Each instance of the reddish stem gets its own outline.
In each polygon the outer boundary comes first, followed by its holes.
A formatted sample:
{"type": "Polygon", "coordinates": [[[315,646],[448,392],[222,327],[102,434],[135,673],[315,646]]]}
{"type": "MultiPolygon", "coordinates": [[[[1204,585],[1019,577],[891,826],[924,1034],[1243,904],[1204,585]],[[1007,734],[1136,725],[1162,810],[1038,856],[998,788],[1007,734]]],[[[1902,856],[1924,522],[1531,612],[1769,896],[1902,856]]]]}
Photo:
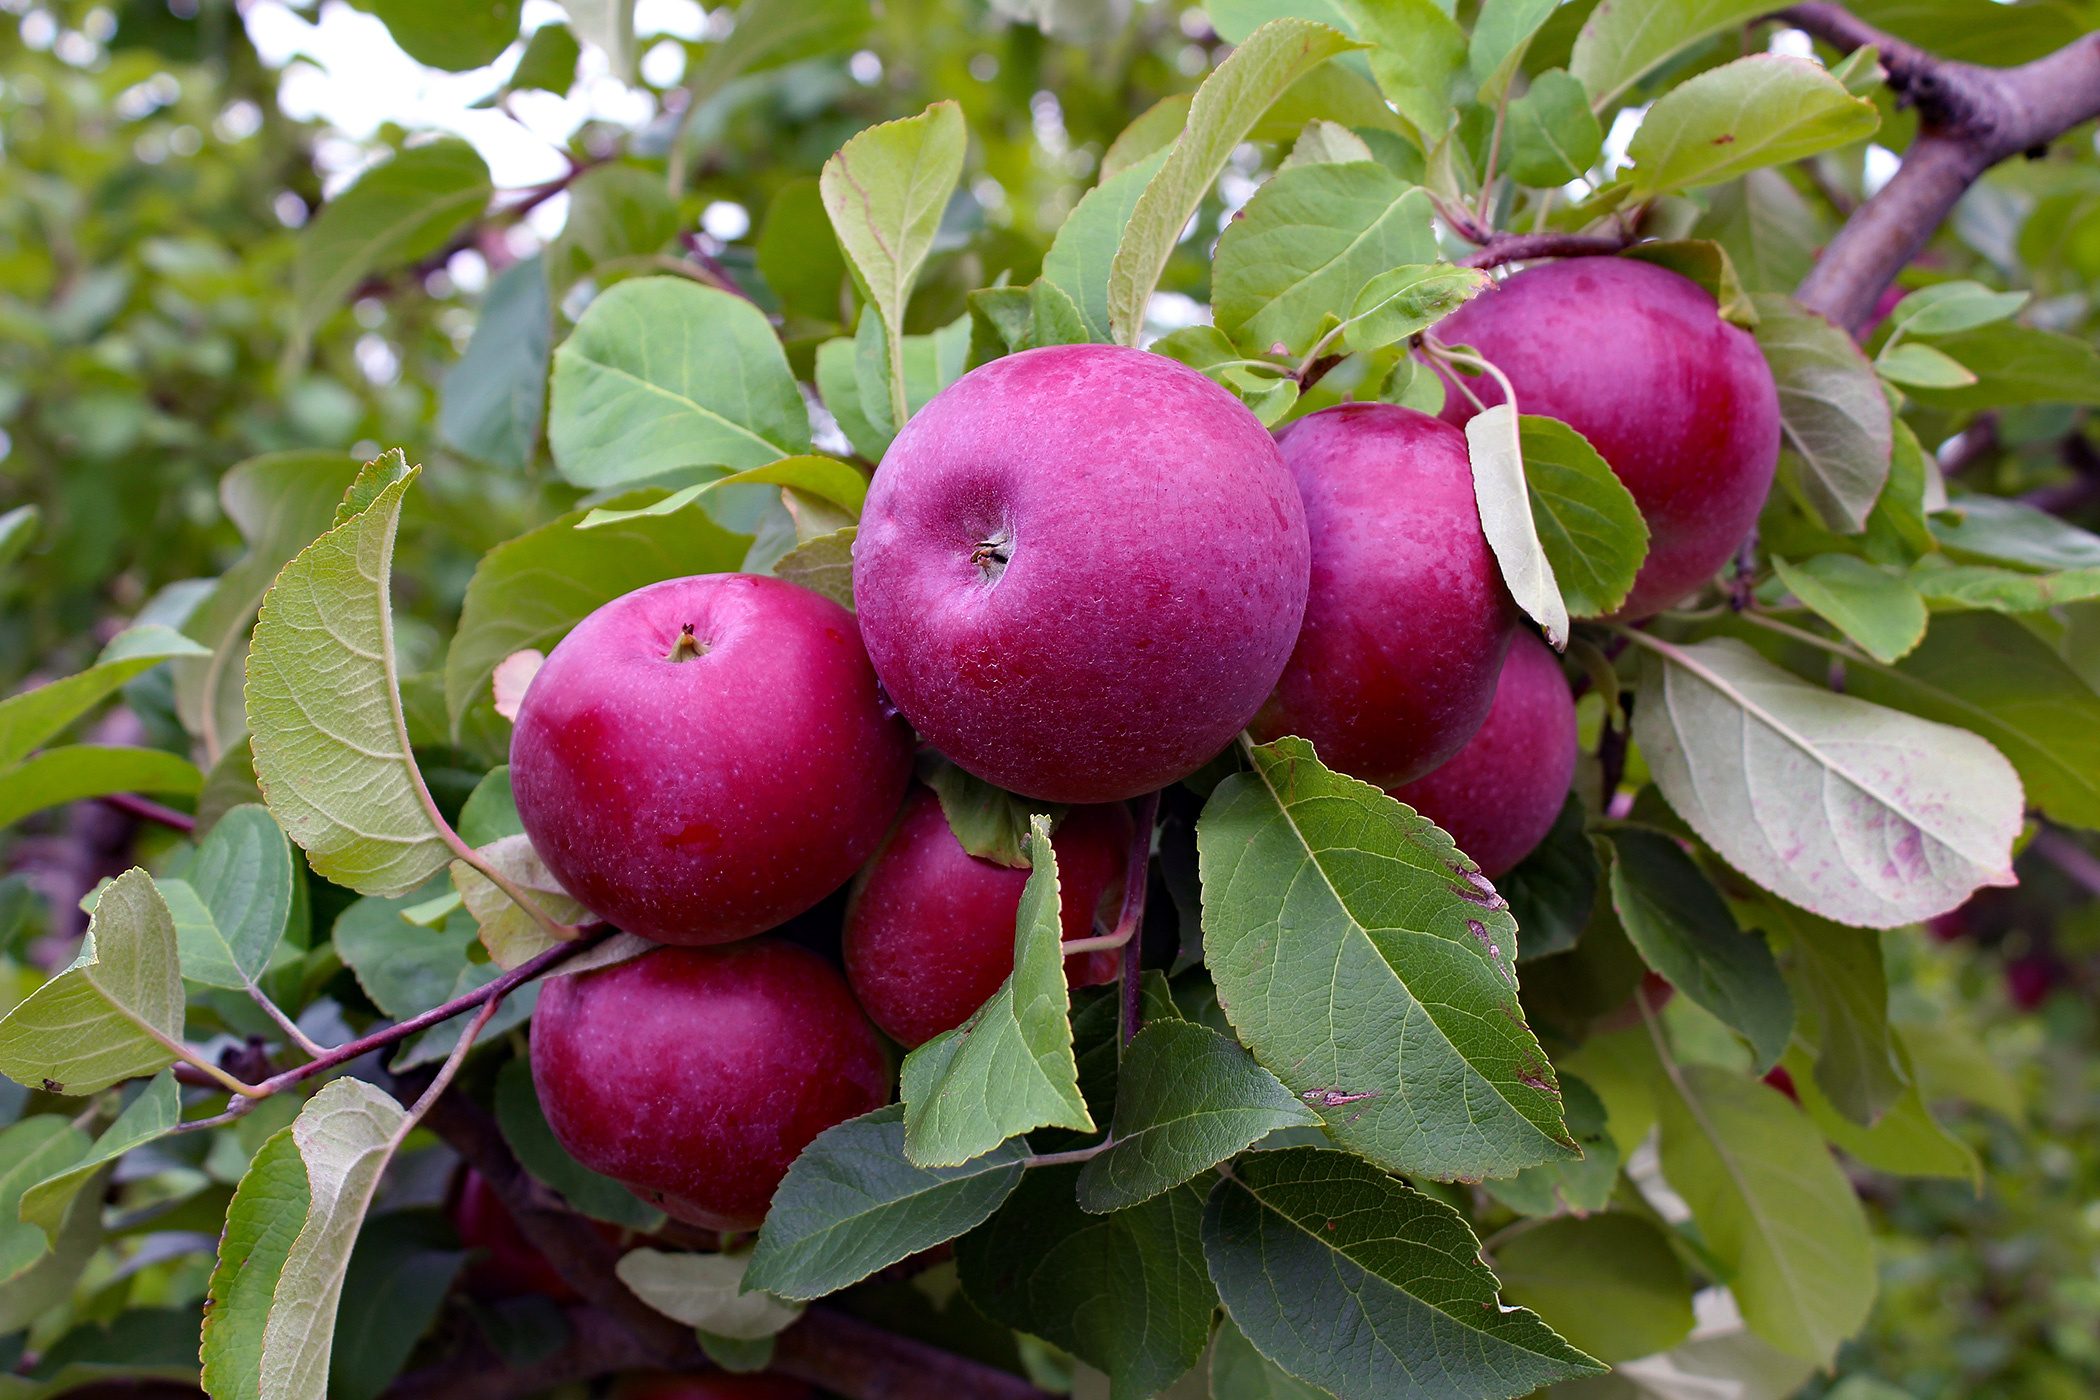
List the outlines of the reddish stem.
{"type": "Polygon", "coordinates": [[[1117,930],[1129,940],[1123,945],[1121,1039],[1126,1045],[1135,1037],[1141,1025],[1141,978],[1142,918],[1149,882],[1149,865],[1152,837],[1157,817],[1159,794],[1156,790],[1138,799],[1137,823],[1126,867],[1124,899],[1117,930]]]}

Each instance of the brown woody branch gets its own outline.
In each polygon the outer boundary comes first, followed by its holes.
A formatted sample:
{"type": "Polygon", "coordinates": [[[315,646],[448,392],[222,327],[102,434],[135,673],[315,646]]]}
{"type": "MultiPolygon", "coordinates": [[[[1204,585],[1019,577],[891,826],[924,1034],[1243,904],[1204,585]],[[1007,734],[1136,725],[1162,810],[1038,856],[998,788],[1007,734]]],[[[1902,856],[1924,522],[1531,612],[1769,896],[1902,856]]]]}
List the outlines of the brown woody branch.
{"type": "Polygon", "coordinates": [[[1513,262],[1542,258],[1588,256],[1616,254],[1631,244],[1633,238],[1599,234],[1572,234],[1556,233],[1518,234],[1497,232],[1489,234],[1480,250],[1459,260],[1458,265],[1466,268],[1485,269],[1513,262]]]}
{"type": "Polygon", "coordinates": [[[1921,124],[1894,177],[1848,219],[1797,290],[1798,299],[1855,332],[1866,323],[1878,298],[1936,231],[1968,188],[1992,165],[2022,152],[2037,152],[2073,128],[2100,115],[2100,34],[2087,34],[2053,54],[2016,68],[1998,69],[1941,59],[1863,22],[1831,0],[1808,0],[1774,16],[1845,52],[1873,45],[1898,100],[1916,107],[1921,124]]]}

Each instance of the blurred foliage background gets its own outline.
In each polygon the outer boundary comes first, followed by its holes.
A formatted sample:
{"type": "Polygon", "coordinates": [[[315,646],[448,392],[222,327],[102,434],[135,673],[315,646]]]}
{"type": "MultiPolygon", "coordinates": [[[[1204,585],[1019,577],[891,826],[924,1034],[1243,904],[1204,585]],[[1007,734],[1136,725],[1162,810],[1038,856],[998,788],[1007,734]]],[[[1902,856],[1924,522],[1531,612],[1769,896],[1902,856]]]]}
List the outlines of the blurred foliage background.
{"type": "MultiPolygon", "coordinates": [[[[929,332],[962,314],[964,291],[1000,276],[1025,284],[1119,131],[1164,96],[1189,91],[1221,57],[1236,6],[1185,7],[1172,0],[885,0],[850,48],[827,33],[814,56],[716,83],[709,63],[733,35],[733,14],[684,0],[644,0],[630,57],[575,46],[548,0],[494,9],[543,36],[529,48],[497,32],[494,64],[465,37],[371,0],[426,60],[466,70],[486,91],[477,122],[566,103],[565,176],[498,195],[489,211],[403,269],[368,278],[305,335],[295,269],[301,226],[363,167],[434,135],[385,121],[365,136],[290,117],[279,97],[331,54],[266,65],[250,32],[288,14],[275,0],[0,0],[0,446],[0,510],[34,504],[42,516],[27,550],[0,571],[0,682],[10,690],[80,669],[125,622],[228,568],[243,548],[216,490],[228,466],[261,453],[310,448],[368,457],[398,445],[428,470],[410,505],[395,577],[409,668],[435,678],[472,569],[485,549],[574,506],[581,493],[555,479],[541,450],[494,462],[454,448],[442,424],[440,386],[470,340],[490,279],[535,252],[550,259],[557,336],[605,282],[673,259],[726,272],[776,316],[805,379],[816,344],[853,320],[839,279],[773,286],[765,268],[809,263],[783,250],[831,241],[813,186],[820,164],[856,129],[957,97],[973,140],[967,174],[912,307],[909,330],[929,332]],[[672,194],[664,170],[682,130],[683,188],[672,194]]],[[[1938,940],[1886,939],[1897,1010],[1908,1023],[1973,1027],[2002,1071],[1957,1122],[1989,1170],[1986,1188],[1856,1174],[1878,1226],[1884,1293],[1870,1330],[1810,1392],[1871,1400],[1885,1383],[1921,1400],[2092,1396],[2100,1383],[2100,860],[2040,842],[2020,859],[2022,882],[1942,921],[1938,940]]],[[[1989,174],[1920,261],[1935,276],[1962,275],[2036,293],[2033,323],[2091,338],[2100,283],[2100,160],[2089,134],[1989,174]]],[[[1840,219],[1888,174],[1916,120],[1893,110],[1874,143],[1664,204],[1652,225],[1722,239],[1747,274],[1776,289],[1798,277],[1840,219]]],[[[2087,412],[2046,403],[1978,416],[1946,408],[1912,416],[1926,446],[1971,489],[2029,497],[2088,527],[2100,527],[2100,465],[2087,412]]],[[[78,926],[69,904],[134,833],[99,809],[50,813],[8,833],[0,921],[9,953],[0,993],[12,1005],[26,964],[51,962],[78,926]]],[[[1953,58],[2012,64],[2050,51],[2100,21],[2100,3],[1865,0],[1862,16],[1953,58]]],[[[51,1327],[200,1298],[209,1252],[152,1262],[114,1251],[51,1327]]],[[[1169,271],[1161,318],[1200,316],[1210,238],[1279,158],[1275,144],[1256,140],[1238,153],[1169,271]]],[[[143,681],[103,720],[125,740],[186,748],[165,687],[143,681]]],[[[1669,83],[1758,45],[1806,45],[1769,23],[1704,44],[1650,83],[1669,83]]],[[[1549,24],[1526,66],[1554,66],[1595,0],[1571,0],[1549,24]]]]}

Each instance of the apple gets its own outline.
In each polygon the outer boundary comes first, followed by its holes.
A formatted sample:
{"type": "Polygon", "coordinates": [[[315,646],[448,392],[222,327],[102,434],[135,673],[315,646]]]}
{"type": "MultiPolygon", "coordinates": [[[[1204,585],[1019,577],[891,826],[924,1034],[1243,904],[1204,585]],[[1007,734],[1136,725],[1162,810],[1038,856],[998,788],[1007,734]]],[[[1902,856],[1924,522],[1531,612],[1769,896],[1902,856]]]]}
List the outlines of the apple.
{"type": "Polygon", "coordinates": [[[1364,402],[1325,409],[1289,424],[1277,439],[1303,499],[1312,547],[1311,585],[1302,630],[1285,673],[1251,728],[1262,742],[1287,733],[1310,739],[1324,764],[1388,789],[1421,776],[1455,754],[1488,716],[1503,658],[1520,617],[1479,522],[1465,437],[1432,416],[1399,406],[1364,402]]]}
{"type": "MultiPolygon", "coordinates": [[[[966,1020],[1013,973],[1016,912],[1030,872],[972,857],[955,837],[934,792],[919,787],[907,799],[898,822],[856,881],[844,924],[843,951],[847,977],[860,1004],[883,1031],[907,1047],[915,1047],[966,1020]]],[[[1074,807],[1057,828],[1052,842],[1058,868],[1062,938],[1088,938],[1098,916],[1112,927],[1120,908],[1135,826],[1123,805],[1074,807]]],[[[1120,968],[1120,950],[1094,950],[1065,958],[1067,985],[1078,987],[1113,981],[1120,968]]]]}
{"type": "Polygon", "coordinates": [[[477,1298],[498,1299],[537,1293],[559,1302],[577,1302],[580,1297],[527,1238],[484,1177],[471,1167],[459,1173],[448,1196],[447,1211],[464,1246],[486,1255],[470,1264],[467,1271],[468,1288],[477,1298]]]}
{"type": "Polygon", "coordinates": [[[820,956],[779,940],[761,939],[720,947],[665,947],[610,967],[547,980],[532,1021],[530,1067],[547,1122],[572,1156],[680,1220],[718,1230],[747,1230],[758,1225],[790,1163],[820,1131],[887,1103],[890,1078],[887,1057],[839,973],[820,956]]]}
{"type": "Polygon", "coordinates": [[[817,1391],[804,1381],[773,1373],[734,1374],[725,1372],[680,1373],[648,1372],[624,1375],[613,1391],[614,1400],[817,1400],[817,1391]]]}
{"type": "Polygon", "coordinates": [[[608,923],[663,944],[704,945],[740,939],[773,928],[842,886],[881,841],[910,779],[911,735],[881,698],[852,614],[832,601],[782,580],[737,573],[667,580],[629,593],[592,612],[555,647],[522,696],[511,744],[511,775],[519,816],[535,850],[567,891],[608,923]]]}
{"type": "MultiPolygon", "coordinates": [[[[1638,259],[1605,256],[1568,259],[1523,270],[1439,324],[1434,333],[1442,343],[1472,345],[1511,380],[1520,412],[1560,418],[1585,436],[1631,492],[1651,531],[1649,553],[1617,618],[1638,620],[1673,606],[1706,584],[1734,554],[1758,517],[1774,478],[1781,432],[1777,392],[1770,369],[1751,334],[1721,319],[1714,298],[1687,278],[1638,259]]],[[[1448,381],[1444,419],[1461,426],[1477,412],[1465,392],[1448,381]]],[[[1501,389],[1490,376],[1464,382],[1485,405],[1502,401],[1501,389]]]]}
{"type": "Polygon", "coordinates": [[[885,689],[922,737],[961,767],[1003,788],[1040,800],[1077,804],[1118,801],[1172,784],[1215,756],[1253,718],[1287,663],[1303,615],[1310,563],[1303,507],[1271,436],[1232,395],[1194,370],[1159,355],[1092,343],[1028,350],[979,367],[942,391],[903,428],[874,476],[854,547],[854,589],[863,635],[885,689]]]}
{"type": "Polygon", "coordinates": [[[1392,795],[1442,827],[1489,878],[1497,878],[1515,866],[1546,836],[1562,808],[1572,780],[1578,749],[1576,710],[1558,660],[1544,642],[1527,630],[1519,634],[1509,649],[1486,721],[1456,755],[1426,776],[1394,790],[1392,795]]]}

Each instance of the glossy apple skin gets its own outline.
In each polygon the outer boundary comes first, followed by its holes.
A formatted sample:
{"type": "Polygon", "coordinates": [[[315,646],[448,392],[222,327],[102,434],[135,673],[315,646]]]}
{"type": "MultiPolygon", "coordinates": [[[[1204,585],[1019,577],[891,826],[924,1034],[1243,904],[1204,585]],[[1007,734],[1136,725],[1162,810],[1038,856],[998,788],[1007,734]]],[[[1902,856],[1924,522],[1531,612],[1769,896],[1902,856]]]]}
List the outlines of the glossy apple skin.
{"type": "Polygon", "coordinates": [[[880,1044],[838,972],[819,956],[778,940],[760,939],[722,947],[663,948],[612,967],[546,981],[532,1022],[530,1066],[548,1124],[573,1156],[678,1218],[716,1230],[756,1227],[791,1161],[825,1128],[883,1105],[889,1097],[889,1065],[880,1044]]]}
{"type": "MultiPolygon", "coordinates": [[[[848,980],[862,1007],[883,1031],[912,1048],[961,1023],[1000,987],[1013,970],[1016,914],[1030,872],[971,857],[956,838],[933,791],[918,787],[907,800],[897,824],[856,882],[844,925],[843,952],[848,980]]],[[[1061,937],[1068,940],[1091,936],[1097,911],[1113,923],[1135,828],[1124,806],[1113,804],[1073,808],[1052,838],[1060,885],[1061,937]]],[[[1097,950],[1065,958],[1067,985],[1078,987],[1113,981],[1121,966],[1118,950],[1097,950]]]]}
{"type": "Polygon", "coordinates": [[[1326,765],[1388,789],[1424,775],[1457,752],[1487,718],[1504,655],[1520,618],[1480,524],[1464,435],[1440,420],[1402,406],[1368,403],[1336,406],[1294,421],[1277,438],[1304,502],[1312,548],[1311,584],[1304,623],[1289,665],[1251,729],[1264,742],[1287,733],[1308,738],[1326,765]]]}
{"type": "Polygon", "coordinates": [[[1508,650],[1489,714],[1479,730],[1453,758],[1423,778],[1394,790],[1393,795],[1442,827],[1489,878],[1498,878],[1516,865],[1543,840],[1564,805],[1577,759],[1578,741],[1574,702],[1558,661],[1546,644],[1527,630],[1519,633],[1508,650]]]}
{"type": "Polygon", "coordinates": [[[562,885],[603,920],[661,943],[703,946],[770,930],[847,882],[881,840],[910,781],[910,734],[883,702],[850,612],[811,592],[772,578],[726,573],[665,581],[620,597],[590,615],[556,646],[523,696],[511,743],[511,782],[526,835],[562,885]],[[689,623],[706,652],[687,661],[666,660],[689,623]]]}
{"type": "Polygon", "coordinates": [[[622,1378],[613,1393],[616,1400],[817,1400],[817,1391],[806,1382],[775,1373],[733,1374],[724,1372],[688,1373],[632,1373],[622,1378]]]}
{"type": "Polygon", "coordinates": [[[1109,345],[1072,345],[1025,351],[984,365],[943,390],[900,433],[875,476],[854,545],[854,593],[870,656],[889,694],[925,740],[965,769],[1017,794],[1074,805],[1117,801],[1166,786],[1206,763],[1254,716],[1287,662],[1304,610],[1310,560],[1302,505],[1270,435],[1234,397],[1197,372],[1161,356],[1109,345]]]}
{"type": "MultiPolygon", "coordinates": [[[[1649,553],[1617,618],[1631,620],[1651,616],[1696,592],[1731,558],[1756,520],[1773,481],[1780,444],[1779,404],[1772,374],[1750,333],[1720,319],[1714,299],[1694,282],[1652,264],[1624,257],[1583,257],[1537,266],[1518,273],[1438,325],[1434,333],[1443,343],[1472,345],[1510,378],[1522,413],[1558,417],[1582,433],[1610,465],[1639,505],[1651,533],[1649,553]]],[[[1444,419],[1460,427],[1476,413],[1463,393],[1447,385],[1444,419]]],[[[1490,377],[1465,381],[1485,405],[1501,402],[1501,389],[1490,377]]]]}

